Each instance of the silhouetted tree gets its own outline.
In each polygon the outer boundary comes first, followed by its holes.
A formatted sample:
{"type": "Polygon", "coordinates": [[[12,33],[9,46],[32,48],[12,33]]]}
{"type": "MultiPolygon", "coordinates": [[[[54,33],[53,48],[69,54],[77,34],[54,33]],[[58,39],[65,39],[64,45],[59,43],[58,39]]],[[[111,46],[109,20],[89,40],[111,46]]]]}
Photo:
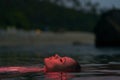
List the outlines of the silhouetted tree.
{"type": "MultiPolygon", "coordinates": [[[[66,4],[64,0],[30,0],[0,0],[0,19],[0,28],[7,28],[7,26],[11,26],[9,27],[15,26],[16,28],[29,29],[43,29],[44,31],[45,26],[49,26],[49,29],[53,31],[53,30],[64,29],[69,30],[88,31],[92,31],[93,28],[92,28],[96,21],[98,16],[93,16],[93,14],[91,13],[86,13],[83,11],[76,10],[76,8],[80,7],[81,6],[81,2],[80,4],[79,0],[70,0],[74,5],[73,8],[68,8],[65,6],[66,4]],[[57,4],[60,3],[60,5],[57,4]]],[[[66,1],[70,1],[68,0],[66,0],[66,1]]]]}

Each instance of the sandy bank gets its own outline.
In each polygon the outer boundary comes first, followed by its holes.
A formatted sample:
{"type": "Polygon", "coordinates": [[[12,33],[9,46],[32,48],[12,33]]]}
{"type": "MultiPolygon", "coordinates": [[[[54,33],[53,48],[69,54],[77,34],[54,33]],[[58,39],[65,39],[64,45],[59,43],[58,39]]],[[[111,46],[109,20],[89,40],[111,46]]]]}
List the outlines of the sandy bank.
{"type": "Polygon", "coordinates": [[[71,44],[75,43],[84,44],[94,44],[94,34],[85,32],[67,32],[61,33],[45,32],[36,33],[34,32],[25,32],[23,33],[5,33],[0,35],[1,39],[0,37],[0,45],[34,45],[49,44],[71,44]]]}

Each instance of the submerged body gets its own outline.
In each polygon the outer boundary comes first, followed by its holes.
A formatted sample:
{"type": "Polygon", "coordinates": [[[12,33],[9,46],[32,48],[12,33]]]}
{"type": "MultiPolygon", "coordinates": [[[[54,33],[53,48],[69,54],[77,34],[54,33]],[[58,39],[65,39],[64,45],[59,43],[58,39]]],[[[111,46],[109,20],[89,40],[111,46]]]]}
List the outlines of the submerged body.
{"type": "Polygon", "coordinates": [[[33,67],[19,66],[13,66],[11,67],[0,67],[0,79],[3,78],[7,78],[21,76],[27,76],[32,74],[35,73],[43,72],[45,70],[43,68],[37,67],[33,67]]]}
{"type": "Polygon", "coordinates": [[[44,71],[44,69],[43,68],[35,67],[26,67],[18,66],[14,66],[12,67],[1,67],[0,69],[0,73],[9,72],[18,72],[22,73],[33,72],[37,72],[44,71]]]}
{"type": "Polygon", "coordinates": [[[31,67],[19,66],[5,67],[0,67],[0,78],[6,77],[10,77],[17,76],[26,75],[27,73],[27,75],[31,73],[35,73],[44,72],[44,73],[49,72],[80,72],[80,68],[81,69],[79,64],[73,59],[69,57],[60,57],[60,56],[56,54],[57,55],[52,56],[48,58],[45,58],[44,61],[44,65],[45,63],[44,67],[41,68],[40,66],[36,67],[31,67]]]}

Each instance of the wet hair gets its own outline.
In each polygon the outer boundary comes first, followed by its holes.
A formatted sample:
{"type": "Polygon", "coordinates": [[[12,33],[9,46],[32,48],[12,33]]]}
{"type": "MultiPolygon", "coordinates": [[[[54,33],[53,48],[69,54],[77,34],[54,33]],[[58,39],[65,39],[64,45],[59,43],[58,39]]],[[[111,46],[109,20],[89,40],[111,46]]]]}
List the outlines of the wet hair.
{"type": "Polygon", "coordinates": [[[75,70],[76,72],[80,72],[81,71],[81,67],[79,63],[77,61],[75,65],[75,70]]]}
{"type": "Polygon", "coordinates": [[[79,63],[77,62],[73,65],[65,67],[68,68],[64,71],[69,72],[80,72],[81,71],[81,67],[79,63]]]}

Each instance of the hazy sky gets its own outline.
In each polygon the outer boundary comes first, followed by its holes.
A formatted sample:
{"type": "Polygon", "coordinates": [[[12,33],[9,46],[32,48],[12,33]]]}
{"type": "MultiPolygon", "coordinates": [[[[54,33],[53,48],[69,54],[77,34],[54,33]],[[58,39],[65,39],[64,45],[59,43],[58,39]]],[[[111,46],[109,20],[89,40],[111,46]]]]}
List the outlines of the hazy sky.
{"type": "MultiPolygon", "coordinates": [[[[83,6],[86,1],[91,1],[93,3],[99,2],[100,3],[99,8],[103,8],[107,9],[105,8],[109,9],[113,7],[114,5],[115,7],[120,9],[120,0],[80,0],[80,1],[82,4],[83,6]]],[[[69,7],[73,6],[72,5],[72,3],[67,1],[68,0],[63,0],[68,3],[66,5],[69,7]]]]}
{"type": "Polygon", "coordinates": [[[100,3],[100,7],[103,8],[103,7],[110,8],[113,6],[114,6],[120,9],[120,0],[91,0],[93,3],[98,2],[100,3]]]}

